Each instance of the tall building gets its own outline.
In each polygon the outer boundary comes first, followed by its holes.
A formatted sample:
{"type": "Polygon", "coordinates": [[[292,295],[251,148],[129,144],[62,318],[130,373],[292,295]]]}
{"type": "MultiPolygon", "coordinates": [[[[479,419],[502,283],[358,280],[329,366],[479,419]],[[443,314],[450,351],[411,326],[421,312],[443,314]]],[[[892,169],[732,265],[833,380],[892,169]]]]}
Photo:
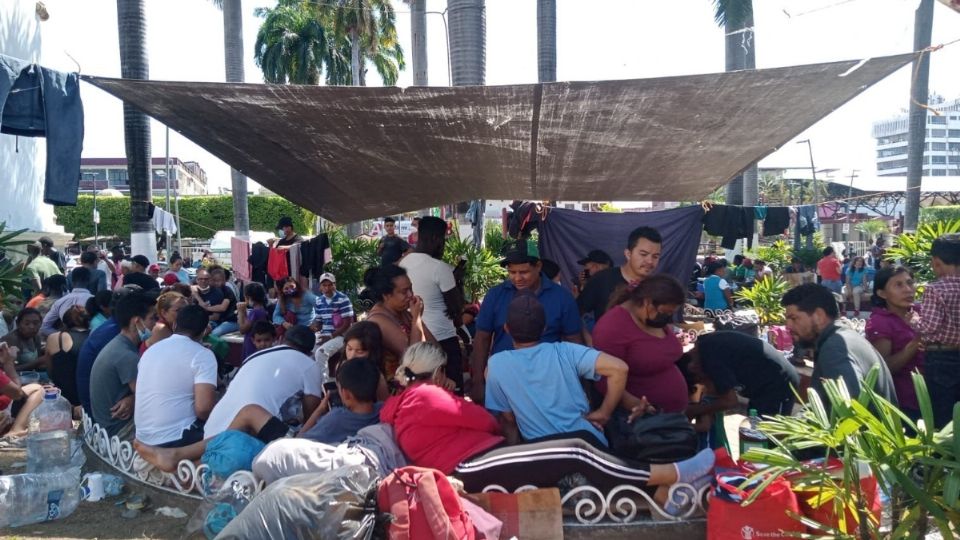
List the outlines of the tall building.
{"type": "MultiPolygon", "coordinates": [[[[129,194],[127,163],[126,158],[81,158],[81,166],[80,193],[91,194],[95,187],[98,192],[108,188],[117,190],[126,195],[129,194]]],[[[172,196],[179,189],[179,195],[208,195],[208,186],[206,172],[194,161],[182,161],[178,158],[170,157],[170,180],[169,187],[172,196]]],[[[152,181],[153,198],[165,197],[167,186],[165,159],[155,157],[151,159],[152,181]]]]}
{"type": "MultiPolygon", "coordinates": [[[[935,115],[932,111],[928,111],[927,116],[926,142],[923,157],[923,169],[922,176],[960,176],[960,98],[951,102],[942,102],[933,106],[941,115],[935,115]]],[[[907,114],[899,117],[874,123],[872,133],[877,142],[877,155],[876,159],[878,176],[905,176],[907,172],[907,152],[909,121],[907,114]]]]}

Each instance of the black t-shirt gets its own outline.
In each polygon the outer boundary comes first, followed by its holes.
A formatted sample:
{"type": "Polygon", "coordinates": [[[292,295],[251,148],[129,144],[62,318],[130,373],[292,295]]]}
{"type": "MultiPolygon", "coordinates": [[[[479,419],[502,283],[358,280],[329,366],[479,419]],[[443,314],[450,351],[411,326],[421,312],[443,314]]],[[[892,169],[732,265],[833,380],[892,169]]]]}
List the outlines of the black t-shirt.
{"type": "Polygon", "coordinates": [[[302,242],[302,238],[298,234],[294,234],[290,239],[282,238],[277,241],[275,245],[276,247],[287,246],[292,245],[296,243],[302,242]]]}
{"type": "Polygon", "coordinates": [[[382,266],[393,264],[400,260],[404,252],[410,249],[410,245],[404,240],[398,236],[385,236],[379,241],[382,247],[381,254],[381,262],[382,266]]]}
{"type": "Polygon", "coordinates": [[[145,273],[139,272],[131,272],[123,277],[123,285],[135,285],[139,286],[144,290],[160,289],[160,287],[156,279],[145,273]]]}
{"type": "Polygon", "coordinates": [[[724,394],[735,388],[739,394],[753,401],[779,401],[788,397],[790,392],[786,385],[790,384],[799,389],[799,376],[795,369],[778,350],[769,344],[757,338],[735,331],[721,331],[699,336],[697,342],[703,372],[713,381],[717,394],[724,394]]]}
{"type": "Polygon", "coordinates": [[[226,312],[222,313],[220,319],[223,322],[237,322],[236,304],[238,300],[235,294],[231,288],[225,285],[221,290],[224,298],[228,300],[229,304],[226,312]]]}
{"type": "Polygon", "coordinates": [[[592,312],[596,321],[607,311],[609,302],[616,292],[626,287],[627,283],[623,276],[619,265],[604,270],[590,277],[581,293],[576,300],[581,314],[592,312]]]}
{"type": "Polygon", "coordinates": [[[225,298],[223,290],[220,288],[210,286],[206,292],[198,291],[198,295],[202,300],[206,302],[211,306],[215,306],[221,304],[225,298]]]}

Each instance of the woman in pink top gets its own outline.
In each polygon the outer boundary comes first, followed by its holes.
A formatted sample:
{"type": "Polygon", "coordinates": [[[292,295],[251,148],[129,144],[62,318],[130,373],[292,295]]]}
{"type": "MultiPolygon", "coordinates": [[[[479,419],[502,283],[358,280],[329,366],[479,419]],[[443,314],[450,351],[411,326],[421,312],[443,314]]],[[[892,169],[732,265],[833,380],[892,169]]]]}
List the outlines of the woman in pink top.
{"type": "MultiPolygon", "coordinates": [[[[666,412],[683,412],[688,402],[688,387],[676,363],[683,353],[682,346],[669,325],[676,311],[685,301],[684,289],[676,279],[666,274],[660,274],[630,285],[617,301],[618,304],[600,318],[593,331],[594,347],[626,362],[629,367],[627,386],[621,405],[627,412],[642,406],[644,396],[651,406],[666,412]]],[[[604,380],[597,384],[601,392],[605,392],[604,380]]]]}
{"type": "Polygon", "coordinates": [[[920,316],[914,308],[915,291],[912,273],[906,268],[901,266],[894,268],[883,268],[875,275],[873,294],[873,302],[876,306],[866,324],[866,337],[883,357],[891,372],[900,407],[910,417],[916,419],[920,416],[919,405],[911,376],[912,371],[918,370],[922,373],[924,356],[920,335],[912,323],[920,316]]]}

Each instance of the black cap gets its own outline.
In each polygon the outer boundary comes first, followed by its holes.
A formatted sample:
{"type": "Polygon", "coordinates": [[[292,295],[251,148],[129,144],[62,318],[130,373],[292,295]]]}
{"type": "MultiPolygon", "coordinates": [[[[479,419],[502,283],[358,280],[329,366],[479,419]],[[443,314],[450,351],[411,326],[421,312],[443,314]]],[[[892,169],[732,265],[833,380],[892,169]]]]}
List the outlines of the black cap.
{"type": "Polygon", "coordinates": [[[293,228],[293,222],[291,217],[287,216],[282,216],[279,220],[277,225],[277,229],[281,229],[288,226],[293,228]]]}
{"type": "Polygon", "coordinates": [[[581,266],[591,262],[613,266],[612,258],[605,252],[602,250],[596,249],[590,251],[585,258],[578,260],[577,263],[581,266]]]}
{"type": "Polygon", "coordinates": [[[54,244],[53,240],[48,236],[41,236],[38,240],[41,245],[49,246],[53,246],[54,244]]]}
{"type": "Polygon", "coordinates": [[[502,267],[511,264],[535,263],[540,260],[539,254],[536,246],[532,246],[525,240],[520,240],[506,244],[502,251],[503,258],[500,263],[502,267]]]}
{"type": "Polygon", "coordinates": [[[513,340],[519,343],[531,343],[539,341],[545,327],[545,313],[543,307],[532,292],[528,290],[519,290],[509,305],[506,321],[506,325],[513,340]]]}
{"type": "Polygon", "coordinates": [[[131,258],[132,262],[137,264],[146,269],[150,266],[150,263],[146,256],[142,255],[136,255],[131,258]]]}

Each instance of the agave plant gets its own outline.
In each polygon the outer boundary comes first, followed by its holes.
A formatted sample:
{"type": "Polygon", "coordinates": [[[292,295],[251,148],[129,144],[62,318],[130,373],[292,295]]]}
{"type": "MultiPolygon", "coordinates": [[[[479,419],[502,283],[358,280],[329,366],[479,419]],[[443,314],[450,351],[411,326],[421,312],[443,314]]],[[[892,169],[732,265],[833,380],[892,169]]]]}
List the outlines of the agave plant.
{"type": "Polygon", "coordinates": [[[960,219],[948,221],[940,221],[921,225],[915,233],[904,233],[899,236],[895,246],[888,248],[885,253],[886,258],[893,261],[897,261],[911,269],[916,280],[921,283],[932,281],[935,277],[932,272],[930,251],[934,240],[945,234],[960,232],[960,219]]]}
{"type": "Polygon", "coordinates": [[[19,248],[30,243],[30,240],[18,239],[27,229],[16,230],[9,233],[6,229],[6,222],[0,222],[0,297],[4,304],[9,305],[13,299],[19,297],[22,286],[23,265],[14,262],[7,257],[11,253],[24,254],[19,248]]]}
{"type": "MultiPolygon", "coordinates": [[[[757,476],[765,476],[762,488],[782,475],[789,475],[791,483],[817,495],[808,500],[815,506],[832,503],[833,515],[840,516],[836,527],[796,515],[814,534],[803,536],[810,538],[881,538],[879,525],[869,512],[870,498],[859,490],[860,464],[866,464],[889,499],[892,525],[889,538],[923,538],[931,519],[945,539],[953,539],[955,531],[951,527],[960,522],[960,432],[955,433],[953,427],[960,422],[960,405],[954,408],[953,422],[938,432],[926,426],[933,426],[933,414],[928,391],[922,375],[915,372],[912,376],[919,402],[923,423],[915,422],[874,390],[880,368],[874,367],[863,380],[859,397],[853,399],[842,379],[824,382],[826,401],[813,389],[808,389],[808,399],[800,415],[767,417],[758,427],[775,445],[769,449],[751,449],[742,456],[745,461],[767,465],[757,476]],[[822,457],[839,457],[843,463],[842,475],[832,474],[817,463],[797,459],[793,453],[812,449],[822,450],[822,457]],[[853,523],[845,518],[852,515],[853,523]]],[[[746,503],[752,502],[760,493],[755,493],[746,503]]]]}
{"type": "Polygon", "coordinates": [[[768,277],[756,281],[752,287],[739,289],[734,295],[735,299],[748,304],[755,309],[762,325],[768,325],[783,324],[785,320],[785,310],[780,301],[789,288],[789,284],[780,277],[773,278],[768,277]]]}

